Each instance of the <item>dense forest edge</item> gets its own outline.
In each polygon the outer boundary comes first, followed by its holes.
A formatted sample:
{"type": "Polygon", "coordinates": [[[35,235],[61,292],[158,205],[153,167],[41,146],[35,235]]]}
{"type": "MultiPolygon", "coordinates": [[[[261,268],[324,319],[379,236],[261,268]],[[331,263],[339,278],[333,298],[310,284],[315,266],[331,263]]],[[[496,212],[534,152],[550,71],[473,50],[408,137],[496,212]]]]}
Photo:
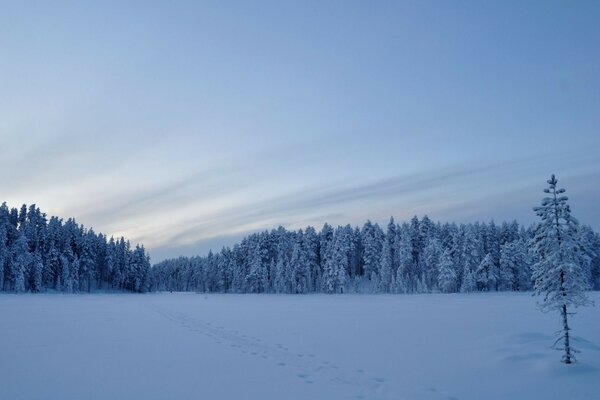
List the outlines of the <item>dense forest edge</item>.
{"type": "Polygon", "coordinates": [[[88,292],[96,290],[113,290],[137,292],[145,292],[151,287],[150,276],[150,259],[143,246],[137,245],[133,249],[129,241],[122,237],[118,239],[110,238],[78,224],[72,218],[65,221],[53,216],[49,218],[34,205],[23,205],[20,209],[10,208],[4,202],[0,208],[0,290],[15,292],[39,292],[51,290],[61,292],[88,292]]]}
{"type": "MultiPolygon", "coordinates": [[[[500,291],[527,291],[533,289],[532,270],[538,263],[540,255],[535,251],[536,231],[541,229],[541,223],[526,227],[515,221],[498,226],[494,222],[463,224],[433,222],[426,215],[421,219],[415,216],[410,222],[398,224],[391,218],[385,230],[375,223],[367,222],[360,228],[348,225],[335,227],[325,224],[319,233],[313,227],[291,232],[281,227],[272,231],[252,234],[231,248],[226,247],[216,254],[210,253],[205,257],[182,257],[160,262],[152,268],[151,290],[247,293],[406,293],[500,291]]],[[[588,226],[576,225],[576,244],[571,257],[580,265],[589,289],[600,290],[600,236],[588,226]]]]}
{"type": "MultiPolygon", "coordinates": [[[[110,238],[76,223],[74,219],[63,220],[53,216],[49,218],[34,205],[9,209],[5,202],[0,208],[0,290],[12,292],[86,292],[100,290],[113,290],[137,292],[160,291],[182,291],[236,293],[404,293],[499,291],[527,291],[533,289],[532,270],[538,256],[533,249],[537,224],[526,227],[515,222],[455,224],[434,222],[427,217],[414,217],[409,222],[397,223],[391,218],[385,229],[369,220],[361,227],[324,225],[320,232],[311,227],[293,232],[282,227],[273,230],[250,234],[237,244],[206,256],[182,257],[163,261],[151,267],[149,255],[142,245],[133,246],[124,238],[110,238]]],[[[576,258],[581,266],[589,289],[600,290],[600,235],[587,226],[578,224],[576,258]]]]}

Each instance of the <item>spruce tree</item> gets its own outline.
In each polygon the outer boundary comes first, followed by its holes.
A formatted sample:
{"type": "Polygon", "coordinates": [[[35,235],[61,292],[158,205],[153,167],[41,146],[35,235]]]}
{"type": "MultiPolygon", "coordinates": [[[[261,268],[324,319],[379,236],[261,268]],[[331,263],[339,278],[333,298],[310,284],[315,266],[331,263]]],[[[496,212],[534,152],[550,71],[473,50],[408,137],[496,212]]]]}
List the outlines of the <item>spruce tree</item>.
{"type": "Polygon", "coordinates": [[[571,214],[567,196],[562,195],[566,190],[557,188],[557,180],[554,175],[547,181],[550,186],[543,191],[551,196],[542,199],[541,206],[533,208],[541,220],[535,231],[534,246],[538,259],[534,266],[533,278],[535,282],[534,289],[535,294],[543,296],[542,300],[538,303],[542,311],[556,310],[560,312],[562,323],[562,331],[555,345],[562,340],[562,346],[558,349],[564,351],[562,359],[564,363],[569,364],[575,361],[573,353],[577,351],[572,348],[570,341],[570,328],[568,323],[569,307],[587,306],[590,302],[585,295],[584,290],[588,288],[579,261],[578,263],[580,247],[578,243],[578,222],[571,214]]]}
{"type": "Polygon", "coordinates": [[[455,292],[457,287],[457,275],[455,271],[451,255],[449,251],[445,250],[442,255],[440,259],[438,276],[437,277],[439,289],[443,292],[448,293],[455,292]]]}

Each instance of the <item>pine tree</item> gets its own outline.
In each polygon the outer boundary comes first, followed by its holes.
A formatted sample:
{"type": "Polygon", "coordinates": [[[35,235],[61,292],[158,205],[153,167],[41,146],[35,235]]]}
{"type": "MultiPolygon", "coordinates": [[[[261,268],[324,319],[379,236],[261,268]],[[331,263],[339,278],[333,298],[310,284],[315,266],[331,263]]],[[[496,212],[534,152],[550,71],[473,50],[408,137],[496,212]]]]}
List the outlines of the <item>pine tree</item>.
{"type": "Polygon", "coordinates": [[[475,272],[475,278],[477,285],[478,289],[484,291],[489,291],[496,288],[497,276],[496,271],[496,267],[491,254],[489,252],[484,258],[478,267],[475,272]]]}
{"type": "Polygon", "coordinates": [[[97,263],[93,240],[94,236],[93,231],[91,231],[83,235],[80,242],[81,253],[79,261],[81,273],[80,278],[80,284],[79,291],[91,291],[93,280],[94,282],[95,270],[94,272],[97,263]]]}
{"type": "Polygon", "coordinates": [[[5,270],[8,259],[8,250],[6,244],[7,237],[6,232],[6,228],[4,225],[2,220],[0,220],[0,291],[4,290],[5,276],[5,270]]]}
{"type": "Polygon", "coordinates": [[[293,245],[292,251],[290,259],[290,264],[292,276],[292,293],[305,293],[308,291],[309,279],[309,274],[307,261],[303,254],[300,241],[295,241],[293,245]]]}
{"type": "Polygon", "coordinates": [[[29,269],[31,261],[31,255],[29,252],[29,248],[27,240],[22,231],[17,240],[13,245],[11,249],[11,254],[10,273],[13,284],[13,290],[16,292],[22,292],[26,290],[25,279],[25,274],[29,269]]]}
{"type": "Polygon", "coordinates": [[[438,276],[438,285],[441,291],[447,293],[451,293],[456,291],[457,285],[457,276],[454,267],[451,255],[449,251],[445,250],[440,258],[438,276]]]}
{"type": "Polygon", "coordinates": [[[257,243],[254,249],[251,260],[249,273],[246,279],[249,290],[254,293],[262,293],[266,291],[266,269],[263,260],[263,252],[260,243],[257,243]]]}
{"type": "Polygon", "coordinates": [[[394,273],[392,264],[393,256],[392,250],[390,247],[390,243],[387,239],[383,242],[382,253],[380,260],[380,268],[379,266],[380,273],[379,288],[379,292],[388,293],[392,285],[392,280],[394,273]]]}
{"type": "Polygon", "coordinates": [[[318,261],[319,261],[318,251],[319,251],[318,235],[315,230],[315,229],[309,226],[305,230],[303,238],[303,246],[302,244],[305,259],[308,267],[309,275],[309,291],[312,292],[318,289],[317,285],[321,274],[321,268],[318,261]]]}
{"type": "Polygon", "coordinates": [[[475,291],[477,287],[475,278],[473,272],[470,270],[465,266],[463,273],[463,278],[460,291],[463,293],[469,293],[475,291]]]}
{"type": "Polygon", "coordinates": [[[394,291],[401,293],[412,292],[416,291],[416,282],[415,271],[416,267],[414,263],[412,242],[407,229],[403,229],[397,242],[397,249],[396,253],[398,258],[398,268],[396,274],[396,287],[394,291]]]}
{"type": "Polygon", "coordinates": [[[343,293],[347,277],[349,242],[350,238],[346,235],[342,233],[342,229],[338,228],[335,232],[333,242],[328,248],[328,253],[326,256],[326,261],[323,273],[323,286],[328,293],[343,293]]]}
{"type": "Polygon", "coordinates": [[[520,240],[515,240],[501,246],[500,268],[499,277],[499,286],[501,290],[506,290],[521,291],[530,289],[530,283],[531,273],[529,259],[524,243],[520,240]]]}
{"type": "Polygon", "coordinates": [[[426,245],[423,250],[420,263],[422,270],[423,276],[422,278],[425,283],[425,290],[435,289],[438,281],[437,275],[438,273],[438,268],[443,251],[441,242],[435,238],[429,238],[426,245]]]}
{"type": "Polygon", "coordinates": [[[562,320],[562,333],[556,343],[562,340],[563,346],[559,349],[564,351],[562,361],[567,364],[574,362],[574,350],[570,343],[570,328],[568,323],[569,307],[587,306],[590,302],[585,295],[584,290],[588,288],[578,258],[579,246],[577,241],[578,235],[578,222],[571,214],[567,196],[563,196],[564,189],[557,189],[557,180],[553,174],[548,181],[549,187],[543,191],[551,196],[543,198],[540,206],[533,209],[542,220],[535,230],[534,247],[538,260],[534,266],[534,272],[533,277],[535,281],[534,290],[535,294],[543,296],[542,301],[538,303],[542,311],[559,310],[562,320]]]}
{"type": "Polygon", "coordinates": [[[363,227],[361,234],[363,246],[363,255],[364,275],[370,280],[378,280],[380,257],[382,249],[383,233],[381,229],[377,224],[372,224],[369,220],[363,227]]]}
{"type": "Polygon", "coordinates": [[[42,257],[40,253],[36,251],[32,258],[31,269],[30,287],[32,292],[41,292],[43,289],[42,275],[44,267],[42,261],[42,257]]]}

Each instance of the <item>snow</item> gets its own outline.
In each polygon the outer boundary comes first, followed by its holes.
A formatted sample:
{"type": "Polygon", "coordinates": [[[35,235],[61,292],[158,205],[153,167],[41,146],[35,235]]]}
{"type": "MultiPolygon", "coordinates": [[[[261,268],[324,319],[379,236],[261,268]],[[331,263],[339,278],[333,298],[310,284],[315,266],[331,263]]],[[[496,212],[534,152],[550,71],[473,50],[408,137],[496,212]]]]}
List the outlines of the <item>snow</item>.
{"type": "MultiPolygon", "coordinates": [[[[574,345],[582,351],[575,365],[560,364],[561,353],[550,349],[554,332],[560,328],[559,314],[538,312],[530,293],[505,293],[400,295],[219,295],[158,293],[154,294],[102,294],[80,295],[42,294],[0,295],[0,355],[0,399],[242,399],[546,399],[591,399],[600,396],[600,318],[596,307],[581,308],[571,321],[574,345]]],[[[600,292],[591,292],[589,298],[600,304],[600,292]]]]}

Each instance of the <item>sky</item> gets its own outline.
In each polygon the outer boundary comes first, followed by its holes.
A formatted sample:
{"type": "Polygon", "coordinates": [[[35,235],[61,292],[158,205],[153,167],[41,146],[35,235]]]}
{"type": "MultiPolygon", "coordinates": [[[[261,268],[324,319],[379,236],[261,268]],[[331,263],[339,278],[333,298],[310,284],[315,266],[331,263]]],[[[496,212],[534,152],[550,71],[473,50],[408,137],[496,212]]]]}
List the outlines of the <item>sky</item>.
{"type": "Polygon", "coordinates": [[[384,224],[393,215],[398,222],[425,215],[435,220],[460,222],[517,220],[528,225],[536,219],[531,207],[539,204],[545,182],[552,172],[567,190],[573,213],[580,221],[600,231],[600,1],[528,1],[100,1],[0,1],[0,200],[13,207],[35,203],[46,213],[76,220],[102,233],[125,237],[148,248],[153,261],[180,255],[202,254],[234,243],[248,233],[283,226],[292,229],[329,224],[362,225],[367,219],[384,224]]]}

